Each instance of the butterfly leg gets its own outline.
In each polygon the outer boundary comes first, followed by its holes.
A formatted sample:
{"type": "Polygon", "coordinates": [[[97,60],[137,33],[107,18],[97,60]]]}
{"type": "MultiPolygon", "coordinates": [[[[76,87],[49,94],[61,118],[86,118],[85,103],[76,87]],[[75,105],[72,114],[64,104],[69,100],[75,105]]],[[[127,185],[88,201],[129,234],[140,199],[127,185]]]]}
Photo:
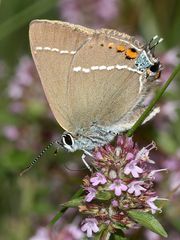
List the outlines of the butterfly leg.
{"type": "Polygon", "coordinates": [[[81,156],[83,162],[90,172],[92,172],[92,169],[86,161],[85,159],[87,155],[91,156],[92,158],[92,154],[91,154],[88,152],[84,150],[84,154],[83,152],[82,158],[81,156]]]}

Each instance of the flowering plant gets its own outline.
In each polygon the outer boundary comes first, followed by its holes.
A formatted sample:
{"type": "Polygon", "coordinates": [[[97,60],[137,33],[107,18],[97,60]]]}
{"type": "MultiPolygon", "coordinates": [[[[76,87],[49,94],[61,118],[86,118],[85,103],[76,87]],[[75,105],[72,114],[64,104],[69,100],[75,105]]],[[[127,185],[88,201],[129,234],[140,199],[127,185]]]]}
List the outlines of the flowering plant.
{"type": "Polygon", "coordinates": [[[125,230],[125,229],[137,227],[137,223],[144,225],[162,236],[166,237],[167,235],[163,228],[153,216],[148,213],[151,212],[152,214],[162,210],[156,205],[155,201],[159,199],[153,188],[153,181],[156,171],[162,171],[160,170],[152,170],[151,165],[155,163],[150,159],[149,154],[152,149],[156,148],[155,144],[151,143],[146,147],[139,149],[138,145],[134,143],[131,137],[122,136],[118,136],[114,147],[110,144],[99,148],[94,151],[94,159],[92,163],[95,170],[88,176],[83,179],[83,188],[85,191],[84,197],[77,198],[72,205],[77,204],[81,213],[88,215],[88,216],[82,223],[81,230],[87,233],[87,237],[92,237],[93,233],[105,238],[106,240],[113,233],[125,230]],[[141,216],[141,222],[136,218],[140,214],[141,216]],[[148,224],[147,220],[151,220],[148,224]],[[142,218],[145,223],[142,223],[142,218]]]}

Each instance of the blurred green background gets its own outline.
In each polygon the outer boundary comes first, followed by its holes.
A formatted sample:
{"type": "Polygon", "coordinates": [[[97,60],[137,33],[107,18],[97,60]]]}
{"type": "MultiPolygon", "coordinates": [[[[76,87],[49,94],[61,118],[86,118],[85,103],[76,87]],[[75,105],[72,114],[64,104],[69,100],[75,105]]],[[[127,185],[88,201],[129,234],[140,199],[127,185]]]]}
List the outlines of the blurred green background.
{"type": "MultiPolygon", "coordinates": [[[[76,212],[70,210],[68,214],[49,231],[38,236],[37,232],[42,226],[46,226],[49,221],[59,209],[59,204],[67,201],[78,188],[82,178],[88,172],[84,170],[77,170],[83,167],[81,163],[81,153],[68,153],[60,152],[55,157],[53,149],[47,152],[35,167],[23,177],[19,177],[19,173],[46,145],[59,136],[63,131],[53,117],[46,100],[31,56],[28,37],[28,30],[30,21],[37,18],[42,19],[58,19],[95,28],[113,28],[144,39],[148,41],[153,36],[157,34],[165,39],[158,47],[156,54],[160,58],[164,68],[161,79],[162,83],[166,81],[173,69],[179,63],[180,23],[180,1],[176,0],[149,0],[141,0],[137,1],[129,0],[30,0],[0,0],[0,7],[0,142],[0,239],[7,240],[24,240],[28,239],[39,240],[81,239],[69,234],[67,239],[67,222],[78,226],[80,218],[76,216],[76,212]],[[52,231],[57,234],[52,236],[52,231]]],[[[169,239],[173,240],[180,239],[180,192],[178,188],[180,180],[180,76],[173,82],[160,102],[162,112],[152,121],[139,129],[135,136],[140,145],[145,145],[153,140],[157,143],[158,150],[152,154],[152,158],[156,161],[159,168],[168,168],[169,172],[158,176],[157,181],[157,191],[159,196],[170,198],[161,216],[161,221],[169,233],[169,239]]],[[[162,240],[155,234],[140,229],[129,233],[131,239],[162,240]]]]}

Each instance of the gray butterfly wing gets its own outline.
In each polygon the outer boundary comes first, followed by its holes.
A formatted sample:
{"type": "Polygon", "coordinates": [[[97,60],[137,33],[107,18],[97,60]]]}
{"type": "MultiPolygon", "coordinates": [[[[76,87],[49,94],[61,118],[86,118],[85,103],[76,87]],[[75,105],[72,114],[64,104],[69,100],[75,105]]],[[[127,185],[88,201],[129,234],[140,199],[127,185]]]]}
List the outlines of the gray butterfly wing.
{"type": "Polygon", "coordinates": [[[76,52],[85,44],[89,37],[93,34],[93,30],[71,24],[58,21],[38,20],[34,20],[30,25],[29,34],[31,50],[45,93],[53,113],[55,117],[58,122],[65,130],[69,131],[73,131],[73,118],[69,114],[71,106],[69,104],[68,87],[69,83],[68,75],[70,66],[76,52]]]}
{"type": "Polygon", "coordinates": [[[95,122],[100,125],[109,126],[118,122],[142,100],[141,83],[142,74],[135,70],[135,59],[128,60],[123,52],[117,52],[116,46],[123,44],[126,48],[135,47],[138,52],[142,51],[131,41],[131,37],[124,35],[117,37],[113,34],[109,34],[108,30],[95,31],[90,29],[79,26],[58,21],[52,21],[39,20],[31,22],[30,31],[30,41],[32,54],[38,70],[47,99],[54,114],[58,122],[65,130],[73,132],[80,128],[89,128],[92,123],[95,122]]]}

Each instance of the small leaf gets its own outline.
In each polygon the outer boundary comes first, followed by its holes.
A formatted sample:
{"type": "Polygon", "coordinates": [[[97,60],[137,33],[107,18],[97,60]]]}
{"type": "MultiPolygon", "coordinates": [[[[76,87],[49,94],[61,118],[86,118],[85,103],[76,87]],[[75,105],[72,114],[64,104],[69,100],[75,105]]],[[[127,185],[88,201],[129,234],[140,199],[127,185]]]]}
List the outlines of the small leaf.
{"type": "Polygon", "coordinates": [[[104,191],[99,191],[96,195],[96,199],[100,200],[104,200],[104,201],[112,199],[110,198],[112,197],[110,192],[104,191]]]}
{"type": "Polygon", "coordinates": [[[135,221],[139,223],[141,225],[158,234],[164,237],[166,237],[168,236],[166,232],[162,226],[156,218],[152,215],[148,213],[142,211],[134,210],[130,210],[129,212],[128,210],[128,215],[135,221]]]}
{"type": "Polygon", "coordinates": [[[116,235],[118,234],[113,234],[110,239],[111,240],[128,240],[128,239],[122,236],[116,235]]]}
{"type": "Polygon", "coordinates": [[[83,195],[82,197],[75,198],[65,203],[61,204],[63,207],[76,207],[82,204],[84,199],[83,195]]]}
{"type": "Polygon", "coordinates": [[[110,240],[128,240],[124,235],[123,231],[119,230],[117,231],[115,232],[117,233],[113,233],[110,238],[110,240]]]}
{"type": "Polygon", "coordinates": [[[113,225],[112,226],[116,229],[124,230],[127,229],[125,226],[119,223],[113,223],[113,225]]]}

